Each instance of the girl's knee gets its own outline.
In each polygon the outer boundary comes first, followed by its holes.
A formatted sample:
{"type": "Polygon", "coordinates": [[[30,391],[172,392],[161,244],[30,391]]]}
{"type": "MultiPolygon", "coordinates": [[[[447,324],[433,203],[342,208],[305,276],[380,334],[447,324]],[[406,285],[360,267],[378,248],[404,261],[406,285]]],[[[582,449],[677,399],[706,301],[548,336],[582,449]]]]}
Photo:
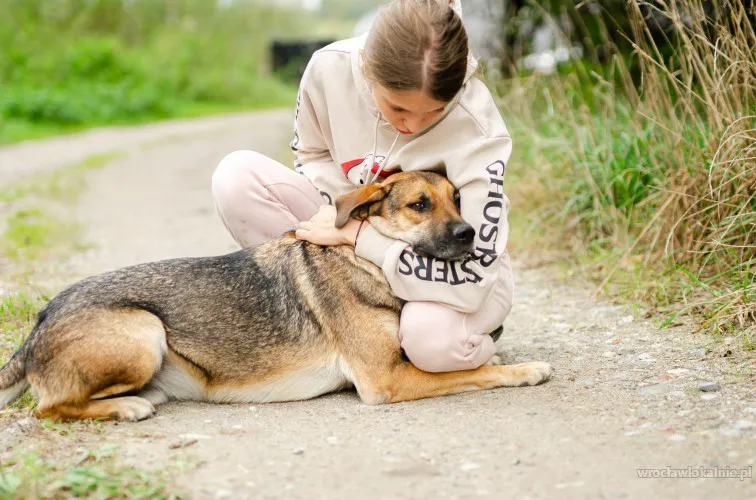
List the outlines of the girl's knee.
{"type": "Polygon", "coordinates": [[[249,150],[241,150],[230,153],[223,158],[214,172],[212,178],[212,191],[214,200],[219,207],[237,206],[241,197],[248,193],[250,184],[256,182],[254,172],[268,159],[263,155],[249,150]]]}
{"type": "Polygon", "coordinates": [[[401,345],[410,361],[419,369],[430,372],[443,372],[474,369],[486,363],[495,352],[493,340],[482,332],[468,332],[465,327],[465,314],[459,312],[440,304],[428,302],[409,302],[404,307],[400,322],[401,345]]]}

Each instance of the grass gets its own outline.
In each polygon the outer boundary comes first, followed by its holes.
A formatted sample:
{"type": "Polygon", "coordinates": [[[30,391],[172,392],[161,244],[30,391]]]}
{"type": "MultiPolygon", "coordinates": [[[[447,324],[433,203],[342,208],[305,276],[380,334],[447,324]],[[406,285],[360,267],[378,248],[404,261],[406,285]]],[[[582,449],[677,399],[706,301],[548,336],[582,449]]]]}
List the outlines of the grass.
{"type": "Polygon", "coordinates": [[[0,202],[8,207],[0,250],[5,257],[13,261],[33,263],[37,259],[54,255],[60,256],[80,247],[77,241],[78,226],[60,215],[62,206],[70,206],[76,201],[86,186],[85,178],[93,170],[99,168],[118,156],[114,154],[106,154],[91,157],[79,163],[48,173],[38,174],[0,191],[0,202]]]}
{"type": "Polygon", "coordinates": [[[0,468],[0,499],[23,498],[155,498],[160,499],[177,498],[176,494],[172,493],[164,474],[118,465],[114,457],[115,445],[106,445],[95,451],[87,452],[74,463],[64,463],[46,459],[34,452],[21,453],[0,468]]]}
{"type": "Polygon", "coordinates": [[[508,182],[514,209],[527,215],[513,215],[513,240],[526,249],[548,247],[569,252],[577,267],[595,280],[600,290],[635,302],[658,314],[661,327],[686,313],[698,319],[703,330],[716,334],[738,336],[747,350],[754,347],[750,326],[756,323],[756,88],[752,83],[756,77],[756,35],[741,2],[726,0],[715,10],[696,0],[667,3],[653,3],[631,0],[628,15],[634,31],[626,35],[633,54],[616,54],[607,65],[598,65],[586,60],[572,63],[555,75],[526,75],[497,84],[501,108],[517,144],[508,182]],[[669,24],[663,40],[649,30],[642,17],[651,10],[669,24]]]}

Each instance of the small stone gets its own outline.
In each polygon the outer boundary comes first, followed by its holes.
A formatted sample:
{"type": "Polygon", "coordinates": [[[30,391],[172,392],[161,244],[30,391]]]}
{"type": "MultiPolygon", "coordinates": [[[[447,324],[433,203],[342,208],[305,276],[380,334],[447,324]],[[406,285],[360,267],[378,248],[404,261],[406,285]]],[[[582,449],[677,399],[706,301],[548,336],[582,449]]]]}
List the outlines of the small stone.
{"type": "Polygon", "coordinates": [[[34,419],[27,417],[28,418],[21,419],[17,421],[16,420],[16,425],[23,430],[25,430],[33,426],[34,424],[34,419]]]}
{"type": "Polygon", "coordinates": [[[460,465],[460,469],[463,471],[469,471],[477,469],[481,467],[479,464],[472,462],[466,461],[468,462],[465,462],[460,465]]]}
{"type": "Polygon", "coordinates": [[[668,384],[656,384],[654,385],[647,386],[639,388],[639,393],[642,395],[661,395],[670,392],[671,388],[668,384]]]}
{"type": "Polygon", "coordinates": [[[690,370],[683,368],[677,368],[673,369],[667,370],[667,373],[673,375],[679,376],[684,374],[689,373],[690,370]]]}
{"type": "Polygon", "coordinates": [[[521,464],[521,460],[518,458],[516,458],[512,463],[512,465],[517,466],[515,465],[519,465],[521,464]]]}
{"type": "Polygon", "coordinates": [[[685,393],[682,391],[671,391],[667,396],[668,399],[681,399],[685,397],[685,393]]]}
{"type": "Polygon", "coordinates": [[[186,434],[180,434],[178,437],[183,440],[201,440],[212,439],[211,436],[204,435],[200,434],[188,433],[186,434]]]}
{"type": "Polygon", "coordinates": [[[563,483],[559,483],[555,485],[555,489],[575,488],[581,487],[585,485],[585,481],[573,481],[575,482],[563,483]]]}
{"type": "Polygon", "coordinates": [[[197,439],[181,439],[179,440],[174,442],[168,445],[169,449],[174,449],[185,448],[197,443],[197,439]]]}
{"type": "Polygon", "coordinates": [[[293,454],[296,455],[303,455],[305,450],[303,449],[305,448],[296,448],[293,450],[293,454]]]}
{"type": "Polygon", "coordinates": [[[704,394],[700,396],[700,399],[705,400],[712,400],[717,398],[718,396],[717,394],[709,393],[708,394],[704,394]]]}
{"type": "Polygon", "coordinates": [[[244,429],[243,428],[243,426],[241,425],[233,425],[232,428],[238,430],[244,429]]]}
{"type": "Polygon", "coordinates": [[[746,409],[745,407],[745,412],[749,413],[756,414],[756,407],[747,407],[746,409]]]}
{"type": "Polygon", "coordinates": [[[723,429],[719,430],[720,435],[726,436],[729,437],[738,437],[742,434],[740,429],[734,428],[727,428],[723,429]]]}
{"type": "Polygon", "coordinates": [[[637,359],[643,362],[649,364],[654,363],[657,361],[648,353],[642,353],[638,355],[637,354],[637,359]]]}
{"type": "Polygon", "coordinates": [[[628,497],[628,494],[624,492],[618,491],[611,491],[607,493],[608,498],[617,499],[624,499],[628,497]]]}
{"type": "Polygon", "coordinates": [[[610,358],[612,358],[618,356],[618,353],[614,351],[607,351],[603,353],[603,357],[610,358]]]}
{"type": "Polygon", "coordinates": [[[723,340],[724,344],[726,345],[730,345],[734,343],[735,339],[736,338],[729,336],[731,337],[725,337],[723,340]]]}
{"type": "Polygon", "coordinates": [[[749,429],[755,427],[756,427],[756,423],[752,421],[748,420],[738,420],[734,425],[735,428],[740,429],[749,429]]]}
{"type": "Polygon", "coordinates": [[[339,442],[338,438],[335,436],[328,436],[326,440],[328,444],[335,445],[337,445],[339,442]]]}
{"type": "Polygon", "coordinates": [[[706,349],[704,348],[699,348],[692,351],[691,352],[692,356],[699,358],[703,358],[706,357],[706,349]]]}
{"type": "Polygon", "coordinates": [[[686,436],[679,434],[674,434],[666,438],[670,441],[676,442],[680,442],[686,440],[686,436]]]}
{"type": "Polygon", "coordinates": [[[706,382],[699,382],[698,389],[703,392],[718,392],[721,388],[720,384],[716,382],[704,381],[706,382]]]}
{"type": "Polygon", "coordinates": [[[259,409],[255,406],[251,406],[247,409],[249,409],[249,411],[253,412],[257,412],[258,410],[259,409]]]}
{"type": "Polygon", "coordinates": [[[594,383],[594,381],[590,379],[580,379],[575,382],[576,385],[582,386],[588,388],[593,387],[594,383]]]}
{"type": "Polygon", "coordinates": [[[629,315],[622,317],[620,321],[621,323],[626,324],[632,323],[634,319],[632,315],[629,315]]]}
{"type": "Polygon", "coordinates": [[[623,308],[620,306],[596,306],[598,307],[594,307],[591,311],[595,314],[609,314],[618,312],[623,308]]]}

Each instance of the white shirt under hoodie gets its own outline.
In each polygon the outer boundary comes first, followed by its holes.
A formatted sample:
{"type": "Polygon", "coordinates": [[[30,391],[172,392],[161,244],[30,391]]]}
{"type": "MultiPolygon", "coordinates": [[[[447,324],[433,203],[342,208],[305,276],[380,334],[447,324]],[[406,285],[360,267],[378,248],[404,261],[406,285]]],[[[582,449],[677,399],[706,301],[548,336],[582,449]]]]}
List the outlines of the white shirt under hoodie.
{"type": "Polygon", "coordinates": [[[512,277],[506,248],[508,231],[507,214],[509,203],[503,191],[504,171],[512,149],[511,139],[490,92],[480,80],[473,76],[477,62],[469,57],[466,82],[457,97],[448,105],[439,121],[416,134],[399,134],[379,113],[361,68],[360,51],[364,46],[366,36],[336,42],[316,52],[305,71],[299,91],[292,148],[296,156],[296,170],[311,181],[329,203],[362,184],[382,179],[396,171],[433,170],[434,166],[444,164],[446,177],[459,190],[461,201],[461,217],[475,228],[474,252],[466,261],[444,261],[415,254],[408,243],[383,236],[368,224],[362,231],[355,249],[356,255],[369,260],[381,267],[394,293],[403,300],[440,302],[462,312],[475,313],[485,304],[495,283],[503,277],[511,285],[512,277]]]}

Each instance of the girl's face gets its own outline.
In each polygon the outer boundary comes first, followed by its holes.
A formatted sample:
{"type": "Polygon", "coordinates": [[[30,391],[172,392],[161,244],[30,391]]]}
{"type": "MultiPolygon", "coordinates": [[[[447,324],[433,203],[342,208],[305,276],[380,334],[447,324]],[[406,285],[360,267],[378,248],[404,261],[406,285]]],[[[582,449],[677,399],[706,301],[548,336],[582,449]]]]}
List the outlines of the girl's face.
{"type": "Polygon", "coordinates": [[[373,96],[379,110],[387,121],[399,132],[405,134],[413,134],[421,131],[438,120],[441,116],[448,102],[436,101],[421,91],[392,91],[376,83],[373,86],[373,96]]]}

